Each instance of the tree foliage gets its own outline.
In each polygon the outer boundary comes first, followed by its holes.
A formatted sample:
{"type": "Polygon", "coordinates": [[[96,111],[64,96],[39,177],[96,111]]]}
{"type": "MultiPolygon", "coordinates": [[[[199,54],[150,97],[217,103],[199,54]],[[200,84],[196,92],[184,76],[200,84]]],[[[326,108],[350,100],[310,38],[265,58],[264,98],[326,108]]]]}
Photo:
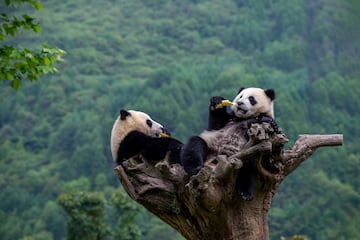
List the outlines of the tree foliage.
{"type": "Polygon", "coordinates": [[[62,193],[58,198],[59,203],[68,214],[70,216],[70,220],[67,224],[67,240],[89,240],[93,239],[99,240],[106,239],[109,234],[109,230],[104,223],[105,211],[105,204],[103,196],[101,194],[81,192],[75,192],[71,193],[62,193]]]}
{"type": "Polygon", "coordinates": [[[65,52],[58,48],[51,48],[46,45],[41,46],[40,50],[31,50],[27,48],[14,47],[6,41],[9,37],[13,37],[19,33],[21,29],[28,30],[32,30],[37,33],[41,33],[41,28],[39,24],[34,21],[36,19],[27,14],[23,14],[19,17],[9,15],[14,12],[8,9],[14,7],[22,3],[26,3],[38,10],[42,10],[42,5],[40,1],[28,0],[15,1],[9,0],[5,0],[6,7],[2,9],[0,19],[0,41],[5,43],[0,46],[0,80],[4,81],[5,80],[10,81],[11,87],[17,90],[24,79],[32,81],[38,80],[40,76],[49,73],[53,73],[58,71],[54,64],[61,61],[61,57],[65,52]]]}
{"type": "Polygon", "coordinates": [[[141,239],[141,231],[140,227],[136,225],[136,217],[140,212],[140,207],[130,200],[124,191],[116,191],[113,195],[111,202],[115,207],[117,211],[117,215],[121,217],[118,221],[117,233],[114,239],[134,240],[141,239]]]}

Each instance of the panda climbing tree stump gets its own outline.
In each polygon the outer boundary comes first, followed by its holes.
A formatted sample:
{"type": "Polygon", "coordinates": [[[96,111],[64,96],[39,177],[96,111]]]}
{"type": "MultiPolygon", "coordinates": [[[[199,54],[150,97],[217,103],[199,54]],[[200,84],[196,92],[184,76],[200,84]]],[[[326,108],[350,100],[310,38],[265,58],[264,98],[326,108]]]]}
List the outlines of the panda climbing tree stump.
{"type": "Polygon", "coordinates": [[[208,160],[202,170],[196,175],[189,177],[179,164],[169,164],[167,158],[155,164],[148,162],[139,155],[124,162],[122,166],[118,165],[115,169],[124,188],[132,199],[143,205],[147,209],[181,233],[188,240],[214,239],[231,240],[236,239],[247,240],[260,239],[269,240],[268,215],[272,199],[281,182],[303,162],[307,159],[320,147],[342,145],[344,137],[340,134],[324,135],[301,135],[290,150],[283,150],[285,144],[288,140],[284,134],[275,132],[268,123],[252,124],[248,132],[249,140],[237,146],[225,146],[223,147],[238,149],[237,153],[230,156],[220,155],[208,160]],[[245,201],[235,192],[235,185],[238,169],[251,160],[256,165],[256,178],[253,201],[245,201]]]}

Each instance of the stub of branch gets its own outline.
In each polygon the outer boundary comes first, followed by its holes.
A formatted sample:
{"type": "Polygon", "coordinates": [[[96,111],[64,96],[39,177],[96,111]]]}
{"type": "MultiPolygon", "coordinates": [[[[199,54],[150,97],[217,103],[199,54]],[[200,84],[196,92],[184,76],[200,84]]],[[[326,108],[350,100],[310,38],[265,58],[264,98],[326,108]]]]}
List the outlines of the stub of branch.
{"type": "Polygon", "coordinates": [[[311,147],[316,148],[326,146],[339,146],[343,144],[343,134],[330,134],[320,135],[316,135],[302,134],[304,135],[299,135],[299,139],[297,141],[305,142],[311,147]]]}
{"type": "Polygon", "coordinates": [[[290,150],[285,151],[283,155],[283,160],[285,163],[284,175],[288,175],[297,168],[300,164],[311,156],[318,148],[328,146],[339,146],[343,144],[343,134],[335,134],[313,135],[307,134],[305,135],[299,135],[298,139],[290,150]]]}

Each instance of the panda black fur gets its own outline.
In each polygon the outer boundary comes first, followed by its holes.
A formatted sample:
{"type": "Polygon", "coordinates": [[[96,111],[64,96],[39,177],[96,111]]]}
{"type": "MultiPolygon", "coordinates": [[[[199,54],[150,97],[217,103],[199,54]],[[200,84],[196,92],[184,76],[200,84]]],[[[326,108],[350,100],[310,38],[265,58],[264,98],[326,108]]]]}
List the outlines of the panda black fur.
{"type": "MultiPolygon", "coordinates": [[[[266,90],[259,88],[240,88],[239,92],[232,102],[231,111],[228,113],[226,107],[216,108],[224,98],[217,96],[210,99],[209,113],[208,128],[198,136],[191,137],[187,143],[185,144],[181,153],[181,162],[186,172],[191,175],[197,174],[204,165],[205,161],[213,156],[220,154],[231,156],[242,149],[226,148],[227,145],[236,146],[241,146],[246,142],[247,138],[246,132],[250,126],[246,124],[251,123],[269,122],[277,132],[277,126],[274,120],[273,102],[275,98],[275,92],[271,89],[266,90]]],[[[244,200],[251,200],[253,197],[253,191],[255,179],[255,165],[251,161],[240,168],[236,182],[236,190],[244,200]]]]}
{"type": "Polygon", "coordinates": [[[164,134],[168,134],[165,128],[157,122],[151,119],[149,115],[143,112],[132,110],[126,110],[122,109],[114,123],[111,134],[111,146],[112,158],[119,166],[126,160],[138,154],[140,154],[146,159],[151,162],[159,161],[165,158],[166,154],[170,151],[170,163],[180,163],[180,151],[183,144],[179,141],[173,138],[167,137],[160,137],[164,134]]]}

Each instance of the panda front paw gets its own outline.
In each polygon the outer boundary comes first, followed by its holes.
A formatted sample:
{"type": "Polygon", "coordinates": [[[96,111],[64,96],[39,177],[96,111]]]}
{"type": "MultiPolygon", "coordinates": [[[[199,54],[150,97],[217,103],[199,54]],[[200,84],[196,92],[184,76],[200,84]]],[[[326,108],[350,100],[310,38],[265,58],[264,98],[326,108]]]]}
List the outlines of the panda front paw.
{"type": "Polygon", "coordinates": [[[265,122],[270,124],[270,125],[273,129],[275,133],[280,133],[280,130],[277,123],[276,122],[273,118],[265,115],[266,116],[262,116],[257,120],[260,122],[265,122]]]}
{"type": "Polygon", "coordinates": [[[226,106],[223,106],[222,101],[226,99],[220,96],[214,96],[212,97],[211,97],[210,101],[210,105],[209,107],[211,111],[215,111],[216,109],[220,109],[226,106]]]}

